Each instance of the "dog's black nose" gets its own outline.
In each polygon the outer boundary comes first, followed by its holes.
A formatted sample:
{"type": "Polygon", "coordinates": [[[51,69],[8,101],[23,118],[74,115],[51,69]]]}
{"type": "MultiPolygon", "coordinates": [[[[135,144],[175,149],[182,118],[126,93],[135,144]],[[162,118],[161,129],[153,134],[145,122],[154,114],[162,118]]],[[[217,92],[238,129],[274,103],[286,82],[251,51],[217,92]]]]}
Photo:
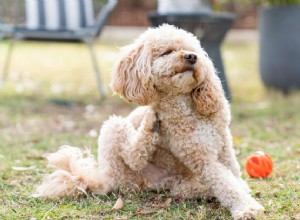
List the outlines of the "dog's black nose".
{"type": "Polygon", "coordinates": [[[190,64],[195,64],[197,60],[197,56],[194,54],[185,54],[184,57],[190,64]]]}

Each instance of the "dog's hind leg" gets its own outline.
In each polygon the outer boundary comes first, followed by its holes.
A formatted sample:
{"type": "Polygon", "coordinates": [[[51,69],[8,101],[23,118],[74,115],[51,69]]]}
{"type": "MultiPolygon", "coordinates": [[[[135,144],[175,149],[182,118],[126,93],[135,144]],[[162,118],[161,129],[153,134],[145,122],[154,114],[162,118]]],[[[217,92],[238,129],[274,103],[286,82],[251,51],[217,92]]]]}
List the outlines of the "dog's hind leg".
{"type": "Polygon", "coordinates": [[[186,177],[180,176],[175,179],[175,180],[172,185],[170,192],[172,196],[176,196],[178,195],[183,198],[188,199],[192,199],[203,198],[207,199],[208,198],[212,198],[213,196],[212,192],[211,191],[208,187],[196,180],[196,178],[192,177],[186,177]]]}
{"type": "Polygon", "coordinates": [[[163,179],[158,182],[154,183],[148,182],[148,190],[154,190],[161,191],[170,190],[170,196],[175,197],[179,196],[180,198],[187,199],[192,199],[203,198],[205,199],[214,197],[210,189],[203,184],[198,181],[193,177],[189,176],[184,176],[179,174],[179,175],[170,176],[163,179]]]}

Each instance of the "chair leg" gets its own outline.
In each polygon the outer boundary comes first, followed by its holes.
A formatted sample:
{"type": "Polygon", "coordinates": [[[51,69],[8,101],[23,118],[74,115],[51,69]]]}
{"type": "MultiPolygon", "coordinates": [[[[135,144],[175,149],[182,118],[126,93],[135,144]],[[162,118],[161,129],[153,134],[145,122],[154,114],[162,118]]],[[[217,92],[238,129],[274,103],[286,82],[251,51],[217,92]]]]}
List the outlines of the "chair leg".
{"type": "Polygon", "coordinates": [[[96,56],[93,45],[93,39],[91,38],[86,38],[85,41],[87,44],[89,48],[90,53],[92,60],[93,67],[95,72],[95,75],[97,80],[98,88],[100,95],[101,99],[105,99],[107,95],[106,89],[101,76],[99,68],[97,64],[96,56]]]}
{"type": "Polygon", "coordinates": [[[10,41],[7,54],[4,64],[3,69],[2,77],[0,83],[0,85],[4,85],[4,84],[6,80],[8,75],[9,67],[11,59],[13,49],[15,41],[12,37],[12,39],[10,41]]]}

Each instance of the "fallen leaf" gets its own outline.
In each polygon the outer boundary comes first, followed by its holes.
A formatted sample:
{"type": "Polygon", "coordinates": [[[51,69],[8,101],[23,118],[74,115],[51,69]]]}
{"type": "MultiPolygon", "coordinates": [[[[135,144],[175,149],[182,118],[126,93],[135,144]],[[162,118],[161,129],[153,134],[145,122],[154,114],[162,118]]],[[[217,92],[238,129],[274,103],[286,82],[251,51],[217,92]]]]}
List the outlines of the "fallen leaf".
{"type": "Polygon", "coordinates": [[[12,169],[18,171],[22,171],[31,170],[36,168],[36,166],[25,167],[21,167],[13,166],[12,169]]]}
{"type": "Polygon", "coordinates": [[[115,204],[112,208],[112,210],[118,210],[122,209],[124,205],[123,202],[122,198],[118,198],[115,204]]]}
{"type": "Polygon", "coordinates": [[[166,207],[170,206],[171,202],[172,204],[172,199],[170,198],[168,198],[164,203],[166,207]]]}
{"type": "Polygon", "coordinates": [[[138,215],[143,215],[155,213],[158,211],[155,209],[150,209],[147,208],[143,209],[138,209],[137,212],[138,215]]]}
{"type": "Polygon", "coordinates": [[[172,201],[172,200],[173,199],[169,198],[163,203],[158,204],[154,204],[151,206],[156,207],[165,208],[169,207],[172,201]]]}
{"type": "Polygon", "coordinates": [[[262,196],[261,195],[261,193],[262,192],[259,191],[255,192],[255,196],[258,197],[262,196]]]}

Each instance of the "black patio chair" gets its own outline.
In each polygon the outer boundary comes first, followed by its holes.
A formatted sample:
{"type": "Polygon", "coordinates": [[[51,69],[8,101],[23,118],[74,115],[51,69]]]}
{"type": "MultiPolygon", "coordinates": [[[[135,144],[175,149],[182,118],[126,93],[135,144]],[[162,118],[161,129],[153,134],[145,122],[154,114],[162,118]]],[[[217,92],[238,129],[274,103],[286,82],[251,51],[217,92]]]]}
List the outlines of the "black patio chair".
{"type": "MultiPolygon", "coordinates": [[[[97,82],[98,88],[101,98],[106,98],[106,91],[97,62],[94,47],[94,39],[98,37],[101,33],[108,17],[117,4],[117,0],[107,0],[100,9],[95,19],[90,26],[86,18],[88,12],[93,10],[91,1],[90,1],[91,5],[85,5],[89,0],[74,0],[70,1],[64,0],[52,0],[51,5],[56,4],[57,16],[48,17],[48,19],[56,19],[56,23],[52,21],[48,22],[46,21],[47,17],[45,11],[49,3],[44,0],[26,0],[25,8],[27,13],[26,19],[33,19],[29,17],[33,10],[39,14],[36,15],[37,21],[26,21],[26,25],[10,24],[12,25],[0,23],[0,38],[9,37],[10,41],[6,59],[3,67],[2,80],[4,84],[7,76],[14,44],[16,40],[28,40],[51,41],[76,42],[85,42],[89,49],[90,54],[97,82]],[[76,6],[77,12],[78,24],[74,25],[74,21],[69,18],[67,14],[72,15],[73,12],[68,4],[79,4],[76,6]],[[36,8],[32,9],[29,3],[31,1],[36,8]],[[68,21],[72,24],[68,26],[68,21]]],[[[104,1],[99,1],[96,3],[103,2],[104,1]]],[[[19,2],[16,6],[20,6],[19,2]]],[[[20,12],[16,12],[17,15],[20,12]]]]}
{"type": "Polygon", "coordinates": [[[194,34],[200,41],[202,46],[206,51],[213,61],[220,77],[225,94],[228,99],[231,100],[231,96],[227,81],[225,72],[222,60],[220,48],[222,42],[226,34],[232,25],[235,18],[234,14],[228,13],[214,13],[210,12],[188,13],[170,13],[160,14],[156,12],[149,12],[148,17],[151,22],[153,26],[158,26],[164,23],[171,24],[186,30],[194,34]]]}

